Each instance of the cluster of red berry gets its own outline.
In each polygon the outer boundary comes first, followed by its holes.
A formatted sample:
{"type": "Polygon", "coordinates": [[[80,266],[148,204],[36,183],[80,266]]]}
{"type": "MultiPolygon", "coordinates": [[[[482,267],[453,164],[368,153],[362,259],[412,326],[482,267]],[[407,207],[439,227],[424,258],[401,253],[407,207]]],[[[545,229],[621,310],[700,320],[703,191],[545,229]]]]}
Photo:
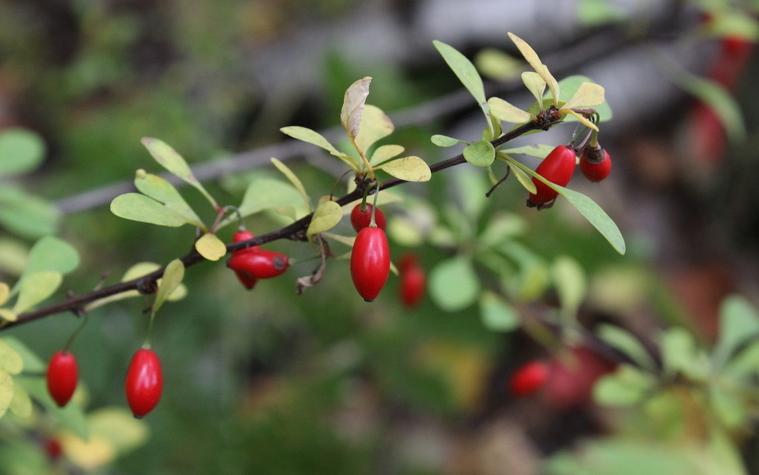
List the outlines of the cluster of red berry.
{"type": "MultiPolygon", "coordinates": [[[[547,155],[536,169],[536,172],[549,181],[563,187],[569,183],[573,176],[577,163],[577,154],[575,149],[570,146],[560,145],[555,148],[547,155]]],[[[583,149],[579,159],[581,172],[590,180],[594,182],[602,181],[611,174],[612,162],[610,154],[599,145],[590,145],[583,149]]],[[[538,179],[534,177],[532,180],[536,188],[536,192],[530,194],[527,202],[528,206],[540,208],[550,206],[557,196],[558,192],[538,179]]]]}
{"type": "MultiPolygon", "coordinates": [[[[286,254],[275,251],[264,249],[259,246],[254,246],[233,252],[232,257],[227,261],[227,266],[234,271],[238,279],[248,290],[253,289],[259,279],[265,279],[279,276],[287,270],[289,266],[289,259],[286,254]]],[[[249,240],[254,238],[254,234],[247,230],[241,229],[234,234],[232,242],[236,243],[249,240]]]]}
{"type": "MultiPolygon", "coordinates": [[[[127,400],[134,416],[140,418],[148,414],[158,403],[161,397],[163,385],[160,359],[155,352],[147,348],[141,348],[132,356],[125,380],[125,391],[127,400]]],[[[61,408],[69,402],[75,391],[78,383],[78,366],[75,356],[66,349],[55,353],[50,359],[47,371],[47,387],[52,398],[61,408]]]]}

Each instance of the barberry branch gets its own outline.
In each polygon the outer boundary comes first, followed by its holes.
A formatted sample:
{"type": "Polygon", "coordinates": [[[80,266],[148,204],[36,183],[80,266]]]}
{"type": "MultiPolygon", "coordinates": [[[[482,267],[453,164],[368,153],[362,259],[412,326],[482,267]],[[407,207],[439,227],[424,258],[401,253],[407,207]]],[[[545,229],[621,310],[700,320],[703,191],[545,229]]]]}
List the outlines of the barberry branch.
{"type": "MultiPolygon", "coordinates": [[[[165,266],[153,272],[138,278],[104,287],[76,296],[71,297],[61,302],[32,311],[19,314],[17,320],[1,326],[0,332],[47,317],[66,312],[72,312],[77,315],[83,314],[87,305],[111,296],[135,290],[143,294],[149,294],[155,292],[158,280],[163,276],[165,266]]],[[[230,244],[226,246],[228,252],[234,251],[283,239],[303,241],[307,239],[306,232],[313,216],[312,213],[278,230],[259,235],[249,240],[230,244]]],[[[548,129],[562,120],[555,110],[549,109],[541,114],[534,120],[518,127],[493,140],[492,143],[496,148],[531,131],[548,129]]],[[[368,182],[363,182],[353,191],[344,195],[335,201],[342,206],[362,198],[365,193],[371,194],[397,186],[408,182],[395,178],[382,182],[379,187],[373,186],[367,191],[368,182]]],[[[429,166],[432,173],[439,172],[466,162],[463,153],[429,166]]],[[[206,261],[193,247],[189,252],[180,259],[186,268],[206,261]]]]}

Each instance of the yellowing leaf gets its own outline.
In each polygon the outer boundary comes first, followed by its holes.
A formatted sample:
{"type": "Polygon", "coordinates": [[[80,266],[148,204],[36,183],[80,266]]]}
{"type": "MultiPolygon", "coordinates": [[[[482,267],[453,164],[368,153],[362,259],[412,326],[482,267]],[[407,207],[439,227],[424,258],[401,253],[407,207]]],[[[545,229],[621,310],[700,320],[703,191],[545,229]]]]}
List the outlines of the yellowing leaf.
{"type": "Polygon", "coordinates": [[[431,176],[431,171],[426,162],[420,158],[415,156],[410,156],[390,161],[384,164],[379,168],[394,177],[403,180],[413,182],[425,182],[430,180],[431,176]]]}
{"type": "Polygon", "coordinates": [[[18,298],[13,309],[16,314],[21,313],[33,307],[37,304],[43,301],[53,294],[62,282],[62,274],[55,272],[38,272],[26,276],[21,284],[18,298]]]}
{"type": "Polygon", "coordinates": [[[2,305],[6,303],[8,299],[10,293],[10,289],[8,285],[4,282],[0,282],[0,305],[2,305]]]}
{"type": "Polygon", "coordinates": [[[521,78],[526,87],[536,99],[542,110],[543,98],[546,87],[546,83],[540,75],[533,71],[530,71],[522,73],[521,78]]]}
{"type": "Polygon", "coordinates": [[[330,230],[338,224],[343,216],[341,208],[339,204],[333,201],[328,200],[326,201],[322,201],[315,210],[307,231],[307,235],[310,236],[330,230]]]}
{"type": "Polygon", "coordinates": [[[351,138],[356,138],[360,131],[361,121],[372,78],[367,76],[353,83],[346,91],[340,117],[342,125],[351,138]]]}
{"type": "Polygon", "coordinates": [[[116,451],[114,446],[105,438],[101,436],[91,436],[86,441],[70,433],[63,433],[59,438],[66,456],[72,463],[87,471],[92,471],[110,463],[116,457],[116,451]]]}
{"type": "Polygon", "coordinates": [[[92,436],[100,437],[109,442],[118,453],[123,453],[133,449],[144,443],[148,436],[148,429],[145,422],[135,419],[127,409],[113,407],[115,408],[106,408],[97,410],[89,415],[88,420],[92,436]]]}
{"type": "Polygon", "coordinates": [[[23,361],[20,354],[3,340],[0,340],[0,369],[10,374],[19,374],[23,369],[23,361]]]}
{"type": "Polygon", "coordinates": [[[172,227],[178,227],[187,223],[187,220],[181,215],[158,202],[139,193],[125,193],[114,198],[110,205],[110,209],[113,214],[124,219],[158,225],[172,227]]]}
{"type": "Polygon", "coordinates": [[[10,405],[14,395],[14,384],[13,380],[9,374],[3,370],[0,370],[0,418],[4,415],[10,405]]]}
{"type": "Polygon", "coordinates": [[[161,281],[159,284],[152,310],[153,314],[157,313],[162,305],[174,291],[178,288],[182,281],[184,276],[184,265],[181,260],[175,259],[168,264],[164,273],[161,281]]]}
{"type": "Polygon", "coordinates": [[[290,126],[279,129],[281,132],[291,137],[304,142],[312,144],[325,150],[337,158],[343,161],[353,169],[356,170],[357,166],[353,158],[339,151],[323,136],[317,132],[308,128],[297,126],[290,126]]]}
{"type": "Polygon", "coordinates": [[[301,195],[306,205],[310,207],[310,201],[304,186],[301,181],[289,167],[279,160],[273,157],[270,160],[275,167],[289,180],[298,191],[301,195]]]}
{"type": "Polygon", "coordinates": [[[32,414],[33,408],[31,400],[28,394],[21,385],[14,384],[13,391],[13,396],[9,408],[12,413],[18,417],[24,419],[28,419],[32,414]]]}
{"type": "Polygon", "coordinates": [[[202,193],[215,209],[218,205],[213,198],[198,181],[193,174],[191,169],[183,157],[170,146],[159,139],[147,137],[144,137],[141,141],[156,161],[171,173],[192,186],[202,193]]]}
{"type": "Polygon", "coordinates": [[[207,233],[195,242],[195,249],[206,259],[212,261],[216,261],[223,257],[226,253],[226,247],[222,241],[213,233],[207,233]]]}
{"type": "MultiPolygon", "coordinates": [[[[558,83],[533,49],[528,43],[513,33],[509,32],[508,35],[520,51],[525,59],[537,74],[543,79],[550,89],[554,99],[554,105],[558,105],[559,97],[559,88],[558,83]]],[[[542,98],[538,100],[542,102],[542,98]]]]}
{"type": "Polygon", "coordinates": [[[382,110],[375,106],[367,104],[364,108],[360,121],[360,126],[358,134],[356,138],[356,144],[362,153],[366,154],[370,147],[378,141],[390,135],[394,130],[394,126],[391,120],[382,110]]]}
{"type": "Polygon", "coordinates": [[[405,147],[398,145],[384,145],[377,148],[372,155],[370,163],[374,165],[380,164],[392,158],[396,157],[405,151],[405,147]]]}
{"type": "Polygon", "coordinates": [[[605,91],[603,87],[597,84],[589,82],[584,82],[578,89],[572,98],[567,101],[562,108],[583,108],[594,107],[603,104],[605,101],[605,91]]]}
{"type": "Polygon", "coordinates": [[[595,131],[599,130],[596,124],[587,119],[585,116],[570,109],[561,109],[570,114],[576,118],[581,124],[595,131]]]}
{"type": "Polygon", "coordinates": [[[501,121],[518,124],[524,123],[531,120],[531,114],[513,105],[502,99],[495,97],[488,99],[488,102],[492,115],[501,121]]]}
{"type": "Polygon", "coordinates": [[[0,308],[0,318],[1,318],[7,321],[16,321],[17,319],[17,314],[12,311],[8,309],[2,308],[0,308]]]}

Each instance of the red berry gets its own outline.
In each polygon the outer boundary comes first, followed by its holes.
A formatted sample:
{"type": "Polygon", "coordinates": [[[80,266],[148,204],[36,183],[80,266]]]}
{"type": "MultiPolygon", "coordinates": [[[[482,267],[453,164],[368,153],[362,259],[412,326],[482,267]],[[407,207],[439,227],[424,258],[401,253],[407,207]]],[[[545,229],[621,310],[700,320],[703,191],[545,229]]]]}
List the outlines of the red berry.
{"type": "Polygon", "coordinates": [[[509,390],[514,396],[521,397],[527,396],[533,394],[542,388],[548,380],[549,374],[549,367],[544,361],[532,361],[520,367],[512,376],[509,382],[509,390]]]}
{"type": "Polygon", "coordinates": [[[58,439],[54,438],[50,438],[45,440],[44,449],[48,457],[52,460],[57,460],[61,457],[63,452],[61,443],[58,439]]]}
{"type": "Polygon", "coordinates": [[[417,262],[415,256],[407,255],[401,262],[400,272],[401,286],[401,299],[404,305],[408,308],[412,308],[418,305],[424,296],[426,284],[426,276],[423,268],[417,262]]]}
{"type": "Polygon", "coordinates": [[[551,377],[547,384],[544,391],[546,402],[557,409],[565,409],[578,406],[590,401],[594,385],[599,378],[614,369],[614,364],[603,358],[593,351],[585,347],[575,347],[563,358],[554,358],[550,363],[550,371],[551,377]]]}
{"type": "Polygon", "coordinates": [[[64,351],[58,351],[50,359],[47,371],[47,385],[49,393],[58,406],[63,407],[68,403],[76,389],[78,378],[78,368],[76,359],[72,353],[64,351]]]}
{"type": "MultiPolygon", "coordinates": [[[[364,204],[364,208],[359,202],[353,209],[351,213],[351,223],[355,231],[358,231],[369,226],[371,219],[371,215],[373,207],[371,204],[364,204]]],[[[377,207],[375,214],[375,224],[384,231],[386,228],[386,219],[383,212],[377,207]]]]}
{"type": "Polygon", "coordinates": [[[128,403],[135,418],[142,418],[155,408],[161,397],[163,382],[160,360],[156,353],[149,349],[142,348],[135,353],[130,362],[125,382],[125,391],[128,403]]]}
{"type": "Polygon", "coordinates": [[[383,288],[388,278],[390,267],[390,253],[388,241],[385,233],[380,227],[365,227],[358,232],[351,254],[351,275],[355,286],[360,295],[368,302],[373,301],[383,288]]]}
{"type": "MultiPolygon", "coordinates": [[[[257,278],[249,272],[244,270],[234,270],[235,273],[238,279],[246,289],[250,290],[254,288],[257,282],[257,278]]],[[[254,234],[248,230],[240,229],[233,236],[233,242],[236,243],[249,240],[254,238],[254,234]]],[[[250,252],[257,252],[261,249],[257,246],[234,251],[233,255],[250,252]]]]}
{"type": "MultiPolygon", "coordinates": [[[[566,186],[570,181],[573,175],[576,164],[576,156],[573,149],[564,145],[559,145],[549,155],[545,157],[535,171],[549,181],[562,186],[566,186]]],[[[533,178],[532,180],[536,188],[536,193],[529,196],[528,205],[534,206],[545,205],[552,201],[557,197],[558,193],[540,180],[533,178]]]]}
{"type": "Polygon", "coordinates": [[[612,162],[610,154],[604,148],[594,149],[588,148],[583,152],[580,162],[580,167],[582,172],[590,181],[599,182],[605,179],[610,175],[612,167],[612,162]]]}
{"type": "Polygon", "coordinates": [[[234,253],[227,263],[228,267],[236,271],[244,272],[256,279],[263,279],[277,277],[286,271],[289,265],[289,260],[287,255],[279,252],[263,249],[259,249],[253,252],[246,252],[234,253]]]}

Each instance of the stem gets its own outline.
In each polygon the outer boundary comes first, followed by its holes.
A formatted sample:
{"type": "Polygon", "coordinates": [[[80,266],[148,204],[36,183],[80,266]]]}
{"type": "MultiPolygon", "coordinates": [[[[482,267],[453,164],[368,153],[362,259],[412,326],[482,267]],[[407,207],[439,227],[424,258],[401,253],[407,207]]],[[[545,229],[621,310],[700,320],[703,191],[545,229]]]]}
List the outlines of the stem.
{"type": "MultiPolygon", "coordinates": [[[[16,321],[6,323],[0,330],[2,331],[56,314],[71,311],[82,311],[87,304],[115,295],[134,290],[147,294],[155,292],[155,282],[163,276],[165,266],[147,275],[127,281],[121,282],[70,298],[61,302],[20,314],[16,321]]],[[[310,214],[278,230],[257,236],[250,240],[227,244],[227,251],[231,252],[241,249],[283,239],[298,240],[302,241],[306,239],[305,232],[314,214],[310,214]]],[[[534,130],[548,129],[562,120],[558,117],[551,117],[542,121],[528,122],[506,133],[490,143],[497,147],[534,130]]],[[[460,154],[430,166],[431,172],[435,173],[465,163],[464,155],[460,154]]],[[[180,258],[186,268],[206,261],[193,247],[187,254],[180,258]]],[[[358,189],[335,200],[341,206],[361,198],[364,191],[358,189]]],[[[395,178],[381,182],[373,192],[376,193],[406,183],[406,181],[395,178]]]]}
{"type": "Polygon", "coordinates": [[[83,316],[82,320],[78,326],[68,339],[62,351],[67,352],[88,321],[88,316],[83,316]]]}

